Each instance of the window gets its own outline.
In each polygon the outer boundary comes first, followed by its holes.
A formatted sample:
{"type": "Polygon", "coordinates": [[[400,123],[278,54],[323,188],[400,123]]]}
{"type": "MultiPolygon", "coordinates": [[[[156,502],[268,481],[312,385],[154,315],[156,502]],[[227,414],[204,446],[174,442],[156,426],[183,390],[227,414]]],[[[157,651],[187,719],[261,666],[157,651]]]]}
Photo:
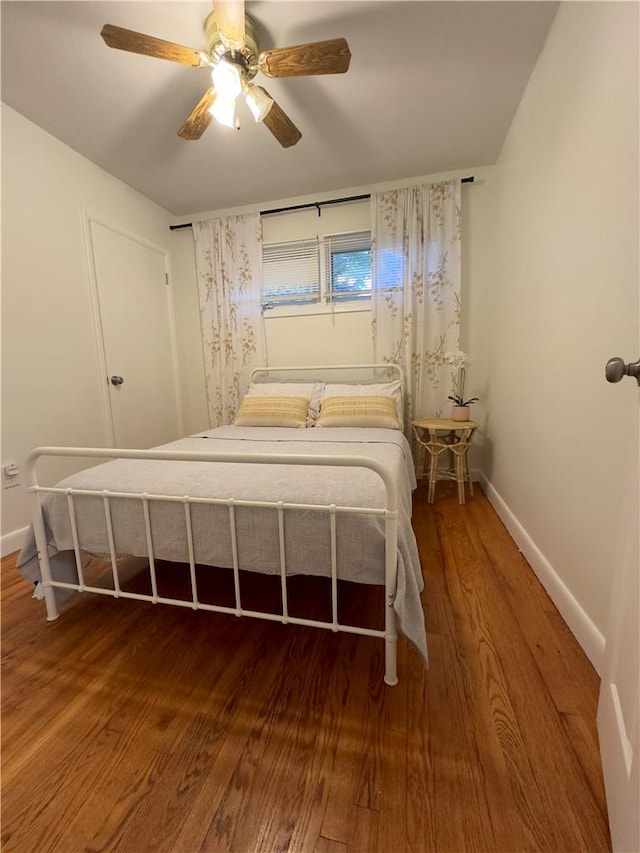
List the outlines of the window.
{"type": "Polygon", "coordinates": [[[284,305],[298,304],[299,305],[318,302],[320,298],[320,288],[318,240],[310,240],[273,244],[263,246],[263,308],[272,308],[284,305]]]}
{"type": "Polygon", "coordinates": [[[369,232],[360,232],[352,234],[340,235],[329,237],[326,243],[327,265],[330,271],[329,292],[329,300],[336,302],[359,299],[369,299],[371,295],[371,241],[369,232]]]}
{"type": "Polygon", "coordinates": [[[268,309],[284,306],[327,305],[369,299],[371,295],[371,246],[370,231],[325,236],[320,238],[267,245],[263,246],[263,308],[268,309]]]}

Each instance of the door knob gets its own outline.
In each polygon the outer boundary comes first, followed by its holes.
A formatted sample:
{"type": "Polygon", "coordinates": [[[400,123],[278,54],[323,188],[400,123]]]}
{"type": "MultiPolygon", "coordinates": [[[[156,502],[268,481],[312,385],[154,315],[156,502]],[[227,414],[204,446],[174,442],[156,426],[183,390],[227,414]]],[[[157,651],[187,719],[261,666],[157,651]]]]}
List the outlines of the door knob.
{"type": "Polygon", "coordinates": [[[606,363],[605,374],[607,381],[614,383],[618,382],[626,375],[635,377],[640,386],[640,360],[634,363],[625,364],[622,358],[618,357],[613,357],[606,363]]]}
{"type": "Polygon", "coordinates": [[[117,386],[121,385],[125,382],[124,381],[123,377],[115,375],[114,375],[110,377],[110,381],[112,385],[117,386]]]}

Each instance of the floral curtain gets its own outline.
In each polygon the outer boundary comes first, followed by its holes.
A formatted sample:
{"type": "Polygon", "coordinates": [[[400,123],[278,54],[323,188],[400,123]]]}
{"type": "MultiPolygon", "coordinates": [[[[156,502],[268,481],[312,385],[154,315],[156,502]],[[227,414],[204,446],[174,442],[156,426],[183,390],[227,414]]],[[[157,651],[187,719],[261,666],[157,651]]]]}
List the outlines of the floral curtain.
{"type": "Polygon", "coordinates": [[[209,415],[211,427],[232,423],[241,400],[248,387],[250,370],[265,363],[264,333],[261,302],[262,260],[262,240],[260,219],[258,213],[242,216],[221,217],[209,221],[193,223],[195,250],[209,415]]]}
{"type": "Polygon", "coordinates": [[[372,330],[375,362],[395,362],[404,368],[407,385],[405,420],[409,436],[412,418],[446,415],[450,406],[446,398],[453,391],[457,370],[464,361],[464,354],[459,351],[461,261],[461,180],[454,180],[372,194],[372,330]]]}

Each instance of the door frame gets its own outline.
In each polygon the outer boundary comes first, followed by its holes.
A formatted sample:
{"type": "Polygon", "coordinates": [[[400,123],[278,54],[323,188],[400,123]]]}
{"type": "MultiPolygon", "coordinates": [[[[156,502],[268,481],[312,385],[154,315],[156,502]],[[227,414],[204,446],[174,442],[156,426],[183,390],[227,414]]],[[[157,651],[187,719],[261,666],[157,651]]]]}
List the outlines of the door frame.
{"type": "Polygon", "coordinates": [[[92,222],[99,225],[146,248],[156,252],[163,257],[166,282],[165,288],[169,326],[170,353],[174,385],[177,422],[180,435],[184,432],[180,378],[178,359],[173,293],[171,282],[169,253],[166,248],[153,242],[142,236],[81,207],[83,237],[92,322],[94,333],[98,380],[102,403],[105,446],[116,447],[115,427],[108,382],[108,369],[101,312],[94,250],[91,231],[92,222]]]}

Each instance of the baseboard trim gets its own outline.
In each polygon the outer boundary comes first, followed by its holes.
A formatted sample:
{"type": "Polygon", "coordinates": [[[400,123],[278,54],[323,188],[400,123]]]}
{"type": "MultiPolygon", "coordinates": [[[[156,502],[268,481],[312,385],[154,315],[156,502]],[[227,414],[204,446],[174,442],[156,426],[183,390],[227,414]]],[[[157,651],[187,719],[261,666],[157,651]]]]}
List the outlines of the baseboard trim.
{"type": "Polygon", "coordinates": [[[501,496],[483,473],[478,471],[478,479],[489,500],[555,605],[599,675],[602,675],[604,659],[605,638],[585,612],[561,578],[501,496]]]}
{"type": "Polygon", "coordinates": [[[0,538],[0,556],[4,557],[16,551],[21,550],[29,527],[24,527],[6,534],[3,534],[0,538]]]}

